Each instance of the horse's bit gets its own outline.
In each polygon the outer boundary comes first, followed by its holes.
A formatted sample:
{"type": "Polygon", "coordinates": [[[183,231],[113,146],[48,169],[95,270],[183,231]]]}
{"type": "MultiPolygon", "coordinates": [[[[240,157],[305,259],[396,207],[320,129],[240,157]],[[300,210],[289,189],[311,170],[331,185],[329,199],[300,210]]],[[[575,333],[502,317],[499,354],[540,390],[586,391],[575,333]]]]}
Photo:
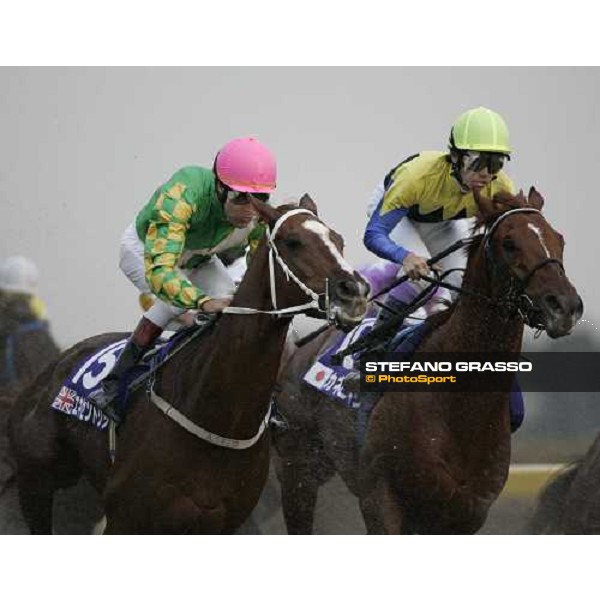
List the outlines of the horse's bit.
{"type": "MultiPolygon", "coordinates": [[[[542,261],[531,269],[525,278],[515,285],[516,278],[511,275],[510,285],[506,297],[500,300],[488,296],[476,291],[452,285],[441,280],[452,271],[447,271],[441,275],[436,274],[435,277],[424,276],[420,277],[431,284],[418,297],[399,313],[395,317],[399,322],[411,313],[415,308],[424,304],[428,296],[440,287],[466,295],[476,297],[493,304],[510,313],[514,309],[524,323],[537,330],[536,336],[544,330],[544,324],[535,319],[535,309],[532,301],[524,291],[532,277],[537,271],[548,264],[554,263],[559,265],[564,272],[564,268],[561,260],[549,258],[542,261]]],[[[492,256],[490,243],[492,236],[500,223],[509,216],[516,213],[533,213],[542,214],[539,210],[532,208],[518,208],[501,213],[483,236],[484,248],[488,262],[494,269],[497,264],[492,256]]],[[[344,357],[369,348],[372,343],[377,343],[381,340],[376,332],[382,329],[391,329],[393,321],[389,324],[381,326],[337,353],[338,360],[344,357]]],[[[435,256],[428,260],[428,264],[433,264],[438,260],[464,247],[477,239],[477,235],[471,238],[459,240],[435,256]]],[[[389,291],[393,288],[408,280],[408,276],[403,275],[371,298],[371,300],[389,291]]]]}
{"type": "MultiPolygon", "coordinates": [[[[267,242],[269,246],[269,264],[271,300],[275,310],[267,311],[245,307],[227,307],[221,312],[232,314],[269,314],[279,316],[287,316],[313,309],[326,313],[330,319],[328,281],[326,281],[326,290],[324,294],[318,294],[305,285],[289,268],[280,256],[274,241],[277,232],[286,219],[297,214],[307,214],[314,216],[311,211],[304,209],[295,209],[283,214],[277,221],[272,231],[267,233],[267,242]],[[311,302],[297,306],[278,309],[277,304],[275,278],[275,259],[288,279],[292,279],[306,295],[312,298],[311,302]],[[322,295],[325,300],[325,309],[321,308],[319,301],[322,295]]],[[[211,444],[234,450],[243,450],[251,447],[260,439],[268,426],[271,410],[271,404],[261,421],[258,430],[253,437],[242,440],[227,438],[211,432],[195,424],[153,390],[155,373],[149,379],[147,389],[149,400],[159,408],[165,415],[191,434],[211,444]]],[[[112,450],[114,456],[114,444],[112,450]]]]}

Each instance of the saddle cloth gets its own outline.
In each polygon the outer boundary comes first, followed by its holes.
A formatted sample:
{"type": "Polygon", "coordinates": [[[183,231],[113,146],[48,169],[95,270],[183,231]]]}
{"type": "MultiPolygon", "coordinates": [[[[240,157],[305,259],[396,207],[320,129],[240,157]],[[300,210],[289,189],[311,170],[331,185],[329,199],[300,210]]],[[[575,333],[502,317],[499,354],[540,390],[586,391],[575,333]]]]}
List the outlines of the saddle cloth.
{"type": "MultiPolygon", "coordinates": [[[[351,344],[359,340],[372,330],[377,318],[367,318],[345,336],[336,337],[333,341],[319,356],[303,377],[304,382],[345,406],[354,409],[358,409],[361,403],[360,394],[356,391],[345,390],[344,382],[350,375],[354,378],[358,377],[359,353],[345,356],[341,365],[332,364],[332,356],[346,348],[351,344]]],[[[402,352],[407,341],[420,324],[411,324],[401,329],[392,340],[390,351],[402,352]]]]}
{"type": "MultiPolygon", "coordinates": [[[[98,388],[103,380],[113,367],[126,344],[128,337],[105,346],[83,360],[75,367],[65,381],[51,404],[51,408],[94,426],[101,431],[108,427],[109,419],[96,407],[88,399],[90,393],[98,388]]],[[[147,352],[143,359],[124,376],[120,383],[118,403],[121,414],[125,413],[127,400],[131,392],[139,387],[183,345],[207,329],[205,324],[191,326],[176,332],[165,332],[157,342],[154,348],[147,352]]]]}

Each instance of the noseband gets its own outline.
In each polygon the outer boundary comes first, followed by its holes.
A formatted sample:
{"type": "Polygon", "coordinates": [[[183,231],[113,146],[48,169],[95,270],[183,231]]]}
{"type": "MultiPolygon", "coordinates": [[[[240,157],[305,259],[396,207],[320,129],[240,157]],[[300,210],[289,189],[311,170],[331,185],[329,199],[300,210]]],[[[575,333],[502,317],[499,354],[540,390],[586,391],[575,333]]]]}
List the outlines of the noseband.
{"type": "MultiPolygon", "coordinates": [[[[276,222],[272,230],[267,229],[267,241],[269,248],[269,266],[271,299],[274,310],[268,311],[245,307],[227,307],[222,311],[226,314],[268,314],[280,317],[289,316],[310,310],[316,310],[330,314],[329,309],[328,281],[326,281],[325,294],[317,294],[299,279],[289,268],[279,254],[275,241],[275,237],[280,227],[288,218],[300,214],[308,214],[314,217],[314,213],[305,209],[294,209],[283,214],[276,222]],[[290,278],[305,294],[311,298],[310,302],[302,305],[278,309],[277,305],[275,275],[275,260],[279,265],[289,282],[290,278]],[[325,308],[321,309],[319,301],[323,295],[325,299],[325,308]]],[[[268,426],[271,410],[271,403],[262,419],[256,433],[253,437],[241,440],[225,437],[211,432],[195,424],[182,413],[154,391],[154,373],[148,381],[147,391],[150,401],[156,405],[164,414],[193,435],[211,444],[234,450],[243,450],[251,447],[259,441],[268,426]]],[[[115,456],[115,422],[111,422],[109,442],[111,457],[115,456]]]]}

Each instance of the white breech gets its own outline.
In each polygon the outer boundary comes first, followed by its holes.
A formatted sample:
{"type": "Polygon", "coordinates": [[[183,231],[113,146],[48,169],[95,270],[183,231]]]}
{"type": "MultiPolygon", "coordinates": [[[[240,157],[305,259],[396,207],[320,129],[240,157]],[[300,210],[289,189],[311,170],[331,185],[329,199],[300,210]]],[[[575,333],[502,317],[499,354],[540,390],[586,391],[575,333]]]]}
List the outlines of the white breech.
{"type": "MultiPolygon", "coordinates": [[[[210,260],[193,270],[185,270],[181,269],[181,273],[195,285],[202,289],[207,295],[217,298],[232,297],[235,291],[235,285],[226,268],[218,257],[213,255],[210,260]]],[[[135,224],[131,224],[125,231],[121,240],[119,266],[122,271],[141,293],[151,294],[152,292],[145,276],[144,261],[144,247],[136,232],[135,224]]],[[[163,328],[174,318],[184,313],[186,309],[176,307],[161,300],[157,299],[153,306],[144,313],[145,317],[159,327],[163,328]]]]}

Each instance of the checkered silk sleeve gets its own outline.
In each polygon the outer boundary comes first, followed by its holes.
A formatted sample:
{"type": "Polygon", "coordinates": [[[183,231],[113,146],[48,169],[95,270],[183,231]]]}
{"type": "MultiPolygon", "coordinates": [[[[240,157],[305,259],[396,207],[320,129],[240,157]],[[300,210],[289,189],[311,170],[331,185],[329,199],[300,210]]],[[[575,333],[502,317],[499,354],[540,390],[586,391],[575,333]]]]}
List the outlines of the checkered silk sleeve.
{"type": "Polygon", "coordinates": [[[193,309],[197,307],[199,300],[205,297],[205,293],[189,281],[177,267],[181,255],[183,251],[187,232],[194,210],[194,205],[186,199],[186,186],[182,183],[175,183],[169,189],[162,191],[156,201],[144,243],[144,261],[146,278],[153,293],[159,298],[168,303],[184,309],[193,309]]]}

